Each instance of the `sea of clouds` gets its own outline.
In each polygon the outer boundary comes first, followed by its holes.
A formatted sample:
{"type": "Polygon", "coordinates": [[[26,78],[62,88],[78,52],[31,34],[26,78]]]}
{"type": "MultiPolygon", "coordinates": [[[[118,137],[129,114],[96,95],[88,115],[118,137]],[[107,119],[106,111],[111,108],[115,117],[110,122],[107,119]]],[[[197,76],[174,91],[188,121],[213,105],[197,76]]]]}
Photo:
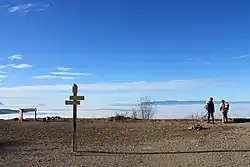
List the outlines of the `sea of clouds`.
{"type": "MultiPolygon", "coordinates": [[[[204,109],[204,105],[202,104],[192,104],[180,105],[176,104],[178,105],[160,105],[156,107],[155,115],[154,118],[164,119],[169,118],[191,118],[192,115],[205,115],[206,113],[204,109]]],[[[117,113],[121,114],[128,113],[126,112],[131,113],[133,107],[129,106],[109,106],[111,107],[101,108],[79,108],[77,114],[78,118],[103,118],[112,116],[116,114],[117,113]]],[[[37,117],[55,116],[59,116],[67,118],[72,118],[72,110],[71,106],[63,109],[49,109],[39,108],[37,113],[37,117]]],[[[229,117],[233,118],[237,117],[244,118],[250,118],[250,104],[239,103],[239,104],[235,103],[237,104],[231,104],[229,113],[229,117]]],[[[10,119],[18,117],[18,111],[17,113],[5,114],[0,114],[0,119],[10,119]]],[[[219,108],[219,104],[215,104],[216,111],[215,113],[215,117],[219,118],[221,117],[221,113],[218,108],[219,108]]],[[[30,118],[34,117],[34,113],[30,112],[31,113],[24,113],[24,118],[30,118]]]]}

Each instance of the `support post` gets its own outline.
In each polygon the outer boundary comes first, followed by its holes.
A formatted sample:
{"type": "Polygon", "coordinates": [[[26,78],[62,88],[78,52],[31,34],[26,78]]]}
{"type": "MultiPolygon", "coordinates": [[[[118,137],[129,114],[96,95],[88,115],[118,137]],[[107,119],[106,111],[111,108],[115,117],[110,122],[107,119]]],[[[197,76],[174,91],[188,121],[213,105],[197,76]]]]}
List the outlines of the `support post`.
{"type": "Polygon", "coordinates": [[[37,120],[37,108],[35,108],[35,120],[37,120]]]}
{"type": "MultiPolygon", "coordinates": [[[[73,152],[77,152],[77,148],[76,137],[76,127],[77,129],[76,125],[77,127],[76,123],[77,111],[77,105],[75,104],[73,104],[73,133],[72,140],[73,148],[73,152]]],[[[75,92],[74,91],[73,96],[77,96],[77,92],[75,92]]]]}
{"type": "Polygon", "coordinates": [[[23,111],[20,107],[19,109],[19,120],[22,121],[23,121],[23,111]]]}
{"type": "Polygon", "coordinates": [[[77,126],[76,122],[77,116],[77,105],[80,105],[80,100],[84,100],[84,96],[78,96],[78,87],[75,83],[72,88],[72,90],[73,96],[70,96],[69,99],[71,100],[66,100],[65,103],[65,105],[73,105],[73,126],[72,141],[73,153],[76,153],[77,151],[76,133],[77,126]]]}

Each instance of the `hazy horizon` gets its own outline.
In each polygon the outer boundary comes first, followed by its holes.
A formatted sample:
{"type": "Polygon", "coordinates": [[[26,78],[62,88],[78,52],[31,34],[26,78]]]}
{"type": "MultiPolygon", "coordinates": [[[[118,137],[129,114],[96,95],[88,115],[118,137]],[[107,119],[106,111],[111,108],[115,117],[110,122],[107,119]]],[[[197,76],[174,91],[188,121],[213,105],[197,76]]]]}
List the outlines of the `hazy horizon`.
{"type": "MultiPolygon", "coordinates": [[[[182,105],[176,104],[172,105],[173,104],[168,104],[164,105],[156,105],[156,112],[154,118],[189,118],[193,115],[205,115],[206,113],[204,109],[204,104],[180,104],[182,105]]],[[[107,107],[94,108],[90,108],[78,107],[78,118],[100,118],[114,116],[116,113],[123,114],[128,112],[130,114],[132,110],[132,106],[105,106],[107,107]]],[[[68,118],[72,118],[72,108],[73,107],[69,106],[63,109],[50,109],[38,108],[38,117],[55,116],[59,116],[68,118]]],[[[230,103],[231,105],[229,113],[229,117],[239,117],[250,118],[250,114],[249,110],[250,106],[250,103],[230,103]]],[[[18,111],[17,113],[7,114],[0,114],[0,119],[10,119],[18,117],[18,111]]],[[[215,103],[215,108],[216,110],[215,115],[217,118],[221,118],[221,114],[219,110],[219,103],[215,103]]],[[[35,113],[31,112],[29,113],[24,113],[24,118],[30,117],[33,118],[35,113]]]]}

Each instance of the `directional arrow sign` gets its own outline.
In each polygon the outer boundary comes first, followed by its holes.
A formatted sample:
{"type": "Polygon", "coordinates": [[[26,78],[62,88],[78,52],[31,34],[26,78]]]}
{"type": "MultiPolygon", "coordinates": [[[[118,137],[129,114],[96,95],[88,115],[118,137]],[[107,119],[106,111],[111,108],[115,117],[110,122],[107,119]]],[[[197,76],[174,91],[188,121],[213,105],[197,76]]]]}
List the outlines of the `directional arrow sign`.
{"type": "Polygon", "coordinates": [[[65,100],[65,105],[80,105],[80,101],[71,101],[67,100],[66,102],[65,100]]]}
{"type": "Polygon", "coordinates": [[[85,98],[85,96],[70,96],[70,100],[84,100],[85,98]]]}

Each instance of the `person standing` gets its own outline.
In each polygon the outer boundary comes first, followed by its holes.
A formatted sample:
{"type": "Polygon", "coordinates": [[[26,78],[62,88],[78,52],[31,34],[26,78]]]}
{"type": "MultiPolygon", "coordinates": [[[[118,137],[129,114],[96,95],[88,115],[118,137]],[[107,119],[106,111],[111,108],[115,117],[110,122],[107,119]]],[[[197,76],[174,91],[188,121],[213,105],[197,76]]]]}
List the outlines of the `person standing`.
{"type": "Polygon", "coordinates": [[[214,114],[215,110],[213,101],[213,97],[210,97],[208,102],[207,103],[205,108],[206,108],[208,115],[208,117],[207,122],[210,123],[210,116],[212,118],[212,122],[214,125],[214,114]]]}
{"type": "Polygon", "coordinates": [[[225,100],[222,100],[220,106],[220,110],[222,113],[222,122],[224,123],[228,123],[228,118],[229,104],[228,102],[225,102],[225,100]]]}

